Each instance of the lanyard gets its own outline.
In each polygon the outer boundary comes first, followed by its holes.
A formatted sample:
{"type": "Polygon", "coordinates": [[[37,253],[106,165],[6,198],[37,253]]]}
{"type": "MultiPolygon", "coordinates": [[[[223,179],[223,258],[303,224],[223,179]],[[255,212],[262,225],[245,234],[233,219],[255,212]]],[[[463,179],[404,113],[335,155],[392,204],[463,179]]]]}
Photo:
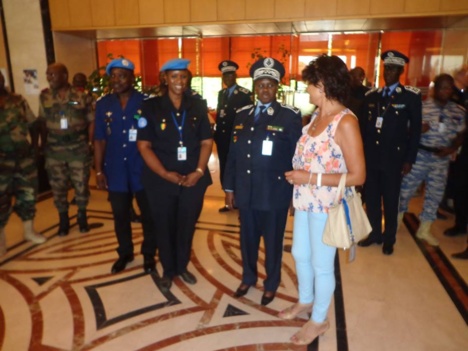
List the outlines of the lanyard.
{"type": "Polygon", "coordinates": [[[182,120],[180,125],[179,125],[175,116],[173,112],[171,112],[171,115],[174,122],[179,132],[179,142],[180,146],[183,146],[183,128],[185,121],[186,115],[186,111],[184,110],[182,114],[182,120]]]}

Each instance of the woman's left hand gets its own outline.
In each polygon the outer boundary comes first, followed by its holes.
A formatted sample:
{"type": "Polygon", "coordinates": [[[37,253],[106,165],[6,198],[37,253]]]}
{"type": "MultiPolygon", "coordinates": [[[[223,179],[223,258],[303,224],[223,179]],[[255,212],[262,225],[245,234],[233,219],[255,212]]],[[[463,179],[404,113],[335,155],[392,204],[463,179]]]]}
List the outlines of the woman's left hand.
{"type": "Polygon", "coordinates": [[[200,172],[196,171],[187,175],[185,179],[182,183],[181,185],[187,187],[191,187],[196,185],[198,181],[202,176],[202,175],[200,172]]]}
{"type": "Polygon", "coordinates": [[[307,184],[309,181],[310,173],[304,170],[293,170],[291,171],[285,172],[285,179],[292,185],[298,185],[307,184]]]}

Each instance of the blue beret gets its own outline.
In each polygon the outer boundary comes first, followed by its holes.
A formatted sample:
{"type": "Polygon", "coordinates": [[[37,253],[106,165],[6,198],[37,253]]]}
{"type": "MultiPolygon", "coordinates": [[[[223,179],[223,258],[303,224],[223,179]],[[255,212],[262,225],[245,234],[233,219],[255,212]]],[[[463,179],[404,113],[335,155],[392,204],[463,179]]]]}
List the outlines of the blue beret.
{"type": "Polygon", "coordinates": [[[121,68],[133,71],[135,67],[134,66],[134,65],[130,60],[122,58],[112,60],[107,66],[106,68],[106,72],[109,76],[110,74],[112,69],[115,68],[121,68]]]}
{"type": "Polygon", "coordinates": [[[403,66],[407,63],[409,62],[409,58],[403,54],[395,50],[389,50],[382,53],[381,58],[384,62],[384,66],[386,64],[396,65],[399,66],[403,66]]]}
{"type": "Polygon", "coordinates": [[[235,72],[239,67],[237,63],[233,61],[229,60],[224,60],[226,61],[222,61],[218,66],[218,68],[223,74],[226,73],[235,72]]]}
{"type": "Polygon", "coordinates": [[[160,70],[162,71],[175,70],[184,70],[188,69],[188,65],[190,64],[190,60],[181,58],[176,58],[178,59],[173,59],[168,61],[162,66],[160,70]]]}
{"type": "Polygon", "coordinates": [[[285,73],[285,69],[283,65],[277,60],[268,56],[267,58],[263,58],[257,61],[251,66],[250,71],[250,75],[254,81],[261,78],[268,78],[273,79],[280,82],[283,77],[285,73]]]}

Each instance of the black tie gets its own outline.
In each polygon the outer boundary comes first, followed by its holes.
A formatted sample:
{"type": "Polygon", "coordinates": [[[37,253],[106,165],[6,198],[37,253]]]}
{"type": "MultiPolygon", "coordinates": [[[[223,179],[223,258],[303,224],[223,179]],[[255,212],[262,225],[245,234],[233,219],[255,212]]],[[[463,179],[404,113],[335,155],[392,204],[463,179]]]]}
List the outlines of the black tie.
{"type": "Polygon", "coordinates": [[[385,86],[383,96],[384,98],[388,98],[390,95],[390,90],[387,86],[386,88],[385,86]]]}
{"type": "Polygon", "coordinates": [[[227,105],[229,96],[229,89],[226,89],[223,94],[223,105],[227,105]]]}
{"type": "Polygon", "coordinates": [[[259,109],[258,113],[256,113],[254,118],[254,122],[257,122],[260,116],[264,111],[266,107],[265,105],[259,105],[259,109]]]}

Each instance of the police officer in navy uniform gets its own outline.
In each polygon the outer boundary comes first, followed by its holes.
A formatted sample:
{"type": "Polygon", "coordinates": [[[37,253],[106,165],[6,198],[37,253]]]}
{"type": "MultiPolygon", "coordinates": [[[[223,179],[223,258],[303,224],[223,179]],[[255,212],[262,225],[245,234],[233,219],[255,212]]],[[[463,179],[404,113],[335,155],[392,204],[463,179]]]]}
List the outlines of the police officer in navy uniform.
{"type": "Polygon", "coordinates": [[[112,93],[101,97],[96,104],[96,115],[94,141],[95,148],[94,153],[95,159],[96,183],[99,188],[108,190],[114,219],[114,227],[118,242],[117,250],[119,257],[112,267],[111,272],[117,273],[125,269],[126,265],[134,259],[132,236],[131,217],[132,202],[134,194],[141,212],[141,219],[143,230],[143,240],[141,251],[144,257],[144,271],[148,273],[155,272],[156,237],[147,199],[140,179],[143,167],[143,160],[137,149],[137,134],[138,128],[145,121],[141,117],[141,104],[146,96],[134,89],[134,64],[126,59],[119,58],[110,62],[106,68],[106,72],[109,76],[112,93]]]}
{"type": "Polygon", "coordinates": [[[283,241],[289,206],[292,196],[292,186],[286,180],[284,174],[292,169],[292,161],[297,141],[301,135],[302,123],[300,110],[280,103],[275,100],[279,84],[285,72],[283,65],[273,58],[264,58],[254,63],[249,71],[254,83],[255,92],[259,101],[256,105],[248,105],[238,111],[234,123],[230,146],[223,183],[226,194],[226,205],[231,209],[235,204],[239,209],[241,224],[240,238],[243,268],[242,282],[233,296],[238,297],[245,295],[251,286],[255,286],[258,277],[257,266],[260,239],[263,235],[265,248],[265,268],[267,276],[264,282],[264,292],[260,303],[265,306],[273,300],[281,278],[281,268],[283,241]]]}
{"type": "Polygon", "coordinates": [[[364,121],[363,135],[367,172],[365,186],[365,200],[367,207],[367,214],[373,230],[368,237],[357,244],[364,247],[374,244],[383,244],[382,251],[384,255],[392,255],[396,239],[398,204],[402,176],[409,172],[416,159],[421,131],[422,119],[422,104],[419,90],[410,86],[404,86],[399,83],[399,78],[403,72],[405,64],[409,62],[409,58],[397,51],[392,50],[382,53],[381,58],[384,63],[384,75],[385,87],[369,91],[366,95],[360,115],[360,120],[364,121]],[[381,203],[383,199],[385,227],[382,233],[382,212],[381,203]]]}
{"type": "MultiPolygon", "coordinates": [[[[226,165],[227,156],[229,151],[230,139],[235,116],[238,109],[252,103],[253,99],[252,93],[247,89],[237,85],[236,80],[237,76],[236,72],[239,67],[234,61],[226,60],[220,63],[218,68],[222,73],[222,81],[226,88],[219,91],[218,96],[217,114],[215,127],[214,138],[217,147],[219,162],[221,183],[223,182],[224,172],[226,165]]],[[[230,210],[228,207],[224,206],[218,212],[226,212],[230,210]]]]}

